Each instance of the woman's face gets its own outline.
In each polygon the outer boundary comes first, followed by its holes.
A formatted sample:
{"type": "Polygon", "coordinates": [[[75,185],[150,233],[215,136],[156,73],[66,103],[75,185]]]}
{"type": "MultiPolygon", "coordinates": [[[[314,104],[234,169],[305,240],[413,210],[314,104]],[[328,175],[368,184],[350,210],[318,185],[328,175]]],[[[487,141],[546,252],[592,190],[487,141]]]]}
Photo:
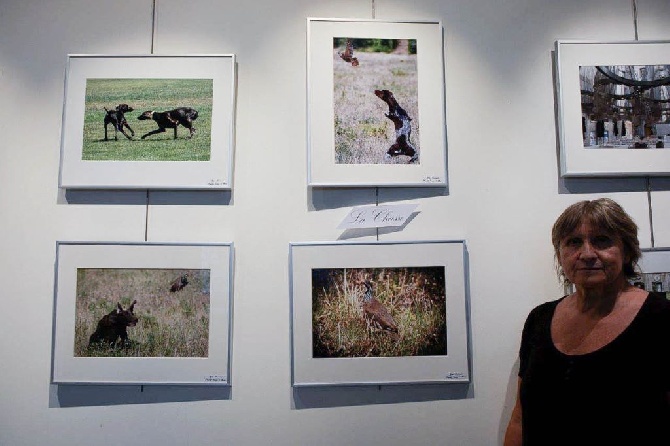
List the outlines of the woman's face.
{"type": "Polygon", "coordinates": [[[614,235],[592,225],[588,222],[584,221],[571,233],[560,241],[559,248],[559,262],[567,278],[578,287],[591,288],[603,287],[618,282],[625,283],[625,276],[623,272],[623,264],[628,261],[621,239],[614,235]]]}

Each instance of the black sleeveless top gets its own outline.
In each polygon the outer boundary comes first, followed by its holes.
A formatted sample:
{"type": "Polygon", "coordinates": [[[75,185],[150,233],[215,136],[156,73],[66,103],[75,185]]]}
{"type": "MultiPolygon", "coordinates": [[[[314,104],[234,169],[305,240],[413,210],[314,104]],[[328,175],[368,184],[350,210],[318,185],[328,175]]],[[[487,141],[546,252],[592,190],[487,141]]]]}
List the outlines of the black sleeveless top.
{"type": "Polygon", "coordinates": [[[650,293],[630,325],[617,337],[607,345],[591,353],[580,355],[566,355],[557,350],[551,338],[551,322],[556,306],[561,299],[543,304],[531,311],[524,326],[520,351],[520,366],[523,446],[546,445],[625,445],[629,446],[670,445],[670,405],[666,394],[670,391],[670,301],[660,294],[650,293]]]}

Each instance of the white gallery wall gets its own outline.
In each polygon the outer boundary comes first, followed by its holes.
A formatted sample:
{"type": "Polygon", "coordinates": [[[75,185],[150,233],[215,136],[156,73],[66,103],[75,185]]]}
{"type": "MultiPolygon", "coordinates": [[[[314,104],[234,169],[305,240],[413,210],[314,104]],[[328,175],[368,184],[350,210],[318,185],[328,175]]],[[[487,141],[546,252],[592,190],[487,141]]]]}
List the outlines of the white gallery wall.
{"type": "MultiPolygon", "coordinates": [[[[562,290],[555,276],[550,239],[550,225],[566,206],[578,200],[607,196],[619,201],[639,224],[642,247],[658,246],[670,246],[670,178],[560,179],[558,172],[552,56],[556,39],[634,40],[636,28],[631,0],[374,0],[308,1],[157,0],[154,27],[151,0],[89,1],[1,0],[0,5],[0,253],[2,321],[0,331],[0,445],[88,445],[93,444],[160,445],[495,445],[500,444],[514,398],[520,330],[528,311],[537,304],[560,297],[562,290]],[[292,241],[466,239],[469,256],[472,383],[468,385],[443,385],[328,389],[294,392],[290,385],[288,245],[292,241]],[[235,242],[232,378],[230,391],[194,387],[118,386],[55,386],[50,384],[55,246],[56,240],[183,242],[235,242]],[[235,53],[238,64],[233,193],[149,191],[72,192],[58,189],[59,152],[66,54],[151,54],[154,28],[154,54],[235,53]],[[306,186],[306,17],[371,18],[382,19],[438,19],[444,25],[448,160],[448,188],[310,189],[306,186]],[[418,203],[418,215],[400,230],[345,232],[336,228],[352,206],[380,203],[418,203]]],[[[670,39],[670,1],[636,0],[638,39],[670,39]]]]}

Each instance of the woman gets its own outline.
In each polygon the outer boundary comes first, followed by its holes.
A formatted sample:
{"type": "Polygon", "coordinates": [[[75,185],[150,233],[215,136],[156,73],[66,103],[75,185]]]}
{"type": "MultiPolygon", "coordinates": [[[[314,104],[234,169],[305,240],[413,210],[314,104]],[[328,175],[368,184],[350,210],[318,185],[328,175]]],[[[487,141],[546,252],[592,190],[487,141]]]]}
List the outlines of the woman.
{"type": "Polygon", "coordinates": [[[637,237],[637,226],[617,203],[609,199],[577,202],[566,209],[553,225],[552,239],[560,278],[574,285],[575,292],[558,300],[540,305],[529,314],[522,333],[517,400],[505,436],[505,446],[560,445],[670,445],[670,301],[628,283],[636,275],[634,267],[641,254],[637,237]]]}

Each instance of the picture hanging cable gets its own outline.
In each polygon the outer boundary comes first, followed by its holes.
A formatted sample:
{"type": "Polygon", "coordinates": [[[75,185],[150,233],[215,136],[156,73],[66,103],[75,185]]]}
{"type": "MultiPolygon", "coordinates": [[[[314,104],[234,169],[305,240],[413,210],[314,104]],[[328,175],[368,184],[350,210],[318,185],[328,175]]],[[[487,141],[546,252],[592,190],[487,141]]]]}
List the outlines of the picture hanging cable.
{"type": "Polygon", "coordinates": [[[149,188],[146,191],[146,197],[145,218],[144,242],[148,241],[148,227],[149,209],[150,197],[149,199],[150,192],[149,188]]]}
{"type": "Polygon", "coordinates": [[[158,0],[152,0],[152,18],[151,29],[152,27],[151,34],[151,43],[150,54],[154,54],[155,28],[156,30],[156,1],[158,0]]]}
{"type": "MultiPolygon", "coordinates": [[[[152,9],[151,32],[151,37],[150,54],[154,55],[154,46],[156,27],[156,6],[157,0],[152,0],[152,9]]],[[[150,191],[148,188],[146,191],[145,222],[144,241],[148,241],[148,223],[149,213],[150,195],[150,191]]]]}
{"type": "Polygon", "coordinates": [[[372,17],[372,19],[374,19],[376,18],[375,13],[375,0],[371,0],[372,17]]]}
{"type": "MultiPolygon", "coordinates": [[[[646,178],[646,187],[648,206],[648,213],[650,232],[650,237],[651,247],[654,248],[655,246],[655,240],[653,222],[653,209],[651,193],[651,179],[648,175],[646,178]]],[[[638,41],[639,40],[638,29],[638,20],[637,7],[636,0],[631,0],[633,19],[634,32],[635,40],[638,41]]]]}
{"type": "MultiPolygon", "coordinates": [[[[379,187],[376,187],[375,190],[375,206],[379,206],[379,187]]],[[[377,226],[376,231],[376,241],[379,241],[379,229],[377,226]]]]}
{"type": "Polygon", "coordinates": [[[655,246],[655,242],[653,222],[653,209],[652,205],[651,186],[651,177],[646,177],[647,192],[648,208],[649,218],[649,222],[651,237],[651,247],[654,248],[655,246]]]}
{"type": "Polygon", "coordinates": [[[637,9],[636,0],[631,0],[632,4],[633,21],[635,40],[639,40],[638,35],[638,24],[637,9]]]}

